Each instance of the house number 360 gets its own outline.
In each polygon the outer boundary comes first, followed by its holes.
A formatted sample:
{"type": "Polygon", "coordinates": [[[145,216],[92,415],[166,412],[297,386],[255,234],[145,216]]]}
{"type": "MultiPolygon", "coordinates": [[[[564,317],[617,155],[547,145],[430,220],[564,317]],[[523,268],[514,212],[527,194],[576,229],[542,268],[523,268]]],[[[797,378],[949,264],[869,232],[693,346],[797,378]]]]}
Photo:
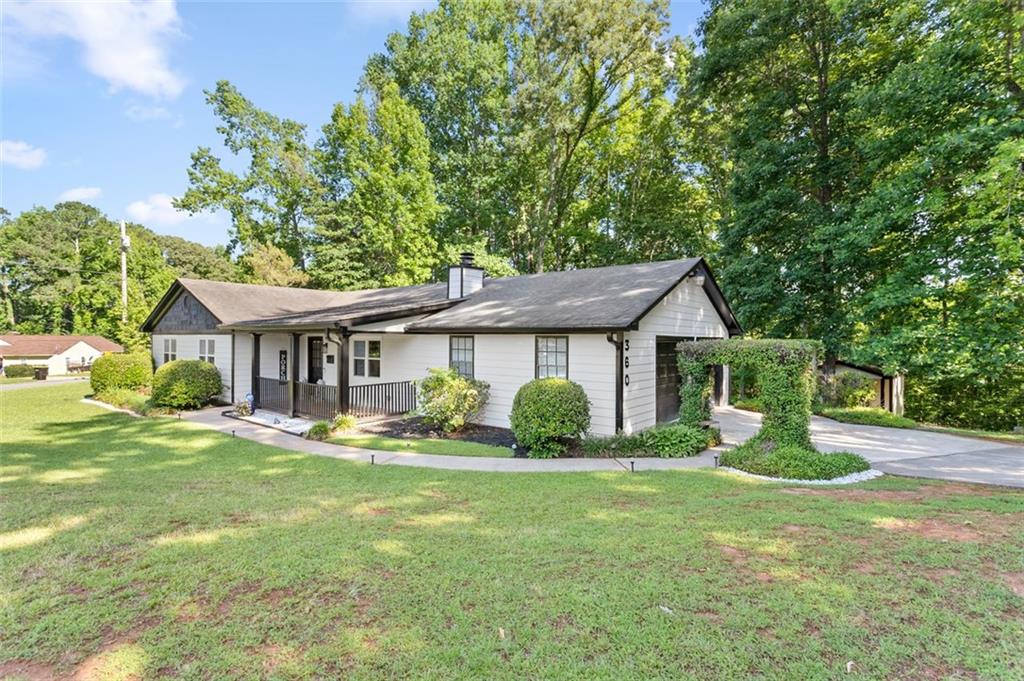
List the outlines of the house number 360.
{"type": "MultiPolygon", "coordinates": [[[[630,365],[629,359],[628,355],[624,354],[623,360],[624,368],[628,369],[630,365]]],[[[623,347],[624,353],[629,351],[630,347],[630,343],[628,339],[625,339],[623,347]]],[[[625,386],[628,386],[630,382],[630,378],[628,373],[624,373],[623,381],[625,386]]]]}

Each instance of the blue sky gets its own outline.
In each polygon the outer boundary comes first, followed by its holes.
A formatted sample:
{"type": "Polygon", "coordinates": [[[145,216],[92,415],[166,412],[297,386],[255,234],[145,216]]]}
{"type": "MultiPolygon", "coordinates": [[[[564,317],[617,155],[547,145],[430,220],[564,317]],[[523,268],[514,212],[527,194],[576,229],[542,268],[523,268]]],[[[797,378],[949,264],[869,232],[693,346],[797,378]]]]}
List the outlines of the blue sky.
{"type": "MultiPolygon", "coordinates": [[[[141,3],[21,2],[4,1],[0,7],[2,21],[0,119],[0,205],[15,214],[37,205],[50,206],[62,199],[78,199],[95,205],[112,217],[137,221],[160,233],[175,234],[210,245],[226,242],[229,220],[223,213],[189,217],[170,208],[169,199],[186,190],[189,155],[200,145],[210,146],[221,153],[215,120],[202,95],[220,79],[230,80],[257,106],[298,121],[315,131],[327,120],[334,102],[350,102],[367,57],[382,49],[387,34],[403,29],[410,13],[431,7],[429,0],[392,0],[300,3],[178,2],[141,3]]],[[[701,0],[672,1],[672,33],[691,35],[704,8],[701,0]]]]}

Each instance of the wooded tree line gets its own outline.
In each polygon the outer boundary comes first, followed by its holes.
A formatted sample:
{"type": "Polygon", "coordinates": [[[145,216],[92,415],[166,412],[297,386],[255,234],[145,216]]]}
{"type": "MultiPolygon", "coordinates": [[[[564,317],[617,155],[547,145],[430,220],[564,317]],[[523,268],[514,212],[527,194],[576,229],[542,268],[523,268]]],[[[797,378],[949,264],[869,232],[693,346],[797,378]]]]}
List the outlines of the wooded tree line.
{"type": "Polygon", "coordinates": [[[689,256],[708,256],[746,331],[755,335],[821,338],[830,355],[908,372],[908,410],[918,419],[1006,428],[1024,421],[1024,118],[1024,0],[711,0],[694,42],[668,36],[668,5],[646,1],[475,0],[441,2],[435,10],[414,15],[367,63],[355,102],[336,105],[326,125],[317,131],[260,109],[227,81],[207,92],[228,157],[200,147],[192,156],[188,190],[177,202],[184,211],[226,210],[232,217],[230,252],[241,264],[234,276],[335,289],[426,282],[461,249],[487,254],[491,273],[529,272],[689,256]]]}

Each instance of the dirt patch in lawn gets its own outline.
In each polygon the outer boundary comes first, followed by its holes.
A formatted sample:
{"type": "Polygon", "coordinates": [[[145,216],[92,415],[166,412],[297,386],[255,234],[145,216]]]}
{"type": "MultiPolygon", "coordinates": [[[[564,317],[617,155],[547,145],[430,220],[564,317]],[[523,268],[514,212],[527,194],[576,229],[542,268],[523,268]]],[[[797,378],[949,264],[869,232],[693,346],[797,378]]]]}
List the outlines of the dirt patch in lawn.
{"type": "Polygon", "coordinates": [[[1008,573],[1001,573],[1001,578],[1013,593],[1019,597],[1024,598],[1024,572],[1010,572],[1008,573]]]}
{"type": "Polygon", "coordinates": [[[957,524],[938,518],[928,518],[911,520],[894,518],[880,518],[873,523],[876,528],[910,533],[921,537],[946,541],[974,542],[983,540],[983,535],[971,527],[961,524],[957,524]]]}
{"type": "Polygon", "coordinates": [[[403,418],[360,424],[359,430],[366,433],[396,438],[413,439],[440,439],[468,441],[494,446],[511,448],[517,442],[511,430],[507,429],[476,424],[469,424],[456,433],[446,433],[425,423],[422,417],[403,418]]]}
{"type": "Polygon", "coordinates": [[[0,678],[6,679],[17,677],[23,678],[27,681],[53,681],[62,678],[53,665],[21,660],[12,660],[6,662],[0,663],[0,678]]]}

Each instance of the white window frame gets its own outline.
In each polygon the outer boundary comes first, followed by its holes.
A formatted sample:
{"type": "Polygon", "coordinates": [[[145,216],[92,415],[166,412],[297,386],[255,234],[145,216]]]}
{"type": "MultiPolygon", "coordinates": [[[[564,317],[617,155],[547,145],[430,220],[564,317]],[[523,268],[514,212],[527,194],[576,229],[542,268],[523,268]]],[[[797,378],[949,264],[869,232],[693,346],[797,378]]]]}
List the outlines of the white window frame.
{"type": "Polygon", "coordinates": [[[382,346],[381,339],[360,338],[352,340],[352,375],[357,377],[380,378],[382,374],[382,346]],[[376,375],[372,370],[376,365],[376,375]],[[374,346],[376,350],[376,356],[374,356],[374,346]]]}
{"type": "Polygon", "coordinates": [[[204,338],[199,340],[199,354],[198,359],[215,365],[215,339],[211,338],[208,339],[204,338]]]}
{"type": "Polygon", "coordinates": [[[177,359],[177,353],[176,338],[163,338],[163,362],[164,364],[177,359]]]}
{"type": "Polygon", "coordinates": [[[569,337],[565,335],[537,335],[535,339],[535,378],[561,378],[568,379],[569,337]],[[564,354],[565,358],[564,367],[564,375],[557,372],[560,367],[557,361],[557,354],[564,354]],[[558,349],[560,341],[564,341],[564,350],[558,349]],[[555,361],[551,363],[549,355],[556,355],[555,361]],[[554,373],[549,372],[550,368],[554,368],[554,373]],[[542,364],[542,355],[545,360],[542,364]]]}

